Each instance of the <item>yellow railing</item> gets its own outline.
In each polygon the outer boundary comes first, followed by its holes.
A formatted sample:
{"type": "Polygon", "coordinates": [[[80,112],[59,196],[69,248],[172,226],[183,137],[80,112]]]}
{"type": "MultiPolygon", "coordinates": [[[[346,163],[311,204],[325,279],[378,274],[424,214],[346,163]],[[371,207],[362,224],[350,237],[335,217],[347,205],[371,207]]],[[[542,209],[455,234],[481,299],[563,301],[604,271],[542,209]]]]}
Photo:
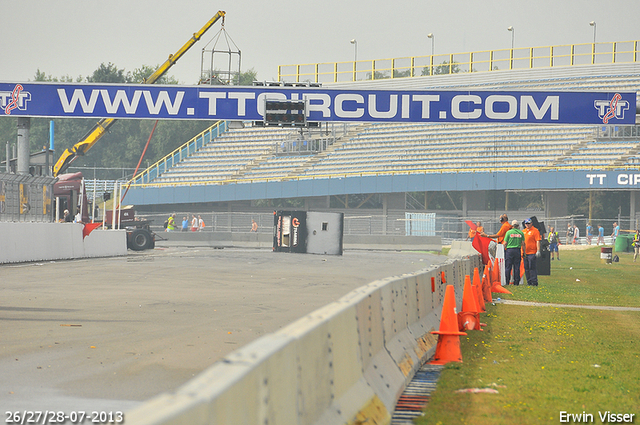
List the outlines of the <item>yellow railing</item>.
{"type": "Polygon", "coordinates": [[[425,76],[463,72],[483,72],[499,70],[527,69],[617,63],[632,63],[640,61],[638,41],[576,44],[495,50],[449,54],[341,62],[288,65],[279,65],[278,70],[278,80],[288,82],[313,82],[324,83],[425,76]]]}
{"type": "Polygon", "coordinates": [[[226,130],[226,121],[219,121],[191,139],[149,167],[132,178],[130,182],[134,185],[146,184],[158,177],[162,173],[166,171],[184,158],[193,153],[204,145],[208,143],[226,130]]]}

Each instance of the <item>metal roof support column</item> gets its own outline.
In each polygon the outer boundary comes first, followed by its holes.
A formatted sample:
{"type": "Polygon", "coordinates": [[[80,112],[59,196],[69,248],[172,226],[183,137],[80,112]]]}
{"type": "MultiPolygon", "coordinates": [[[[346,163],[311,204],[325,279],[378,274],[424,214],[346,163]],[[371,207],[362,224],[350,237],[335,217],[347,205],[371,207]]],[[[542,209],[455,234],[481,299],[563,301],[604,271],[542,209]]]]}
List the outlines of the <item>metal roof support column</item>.
{"type": "Polygon", "coordinates": [[[30,117],[18,117],[17,128],[17,155],[16,174],[21,174],[25,175],[29,174],[30,150],[30,142],[29,138],[30,128],[30,117]]]}

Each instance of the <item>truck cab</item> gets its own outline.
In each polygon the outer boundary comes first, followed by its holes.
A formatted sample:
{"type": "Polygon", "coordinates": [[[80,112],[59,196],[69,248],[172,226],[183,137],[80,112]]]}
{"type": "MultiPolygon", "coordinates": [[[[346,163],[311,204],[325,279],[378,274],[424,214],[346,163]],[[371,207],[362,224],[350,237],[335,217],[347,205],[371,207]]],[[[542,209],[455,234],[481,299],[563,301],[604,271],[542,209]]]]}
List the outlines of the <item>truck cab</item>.
{"type": "Polygon", "coordinates": [[[59,204],[56,210],[57,214],[56,221],[64,221],[64,211],[68,210],[72,218],[75,217],[82,208],[81,221],[85,223],[90,221],[88,201],[83,189],[83,177],[81,172],[60,175],[57,182],[54,185],[53,191],[54,197],[58,199],[59,204]]]}

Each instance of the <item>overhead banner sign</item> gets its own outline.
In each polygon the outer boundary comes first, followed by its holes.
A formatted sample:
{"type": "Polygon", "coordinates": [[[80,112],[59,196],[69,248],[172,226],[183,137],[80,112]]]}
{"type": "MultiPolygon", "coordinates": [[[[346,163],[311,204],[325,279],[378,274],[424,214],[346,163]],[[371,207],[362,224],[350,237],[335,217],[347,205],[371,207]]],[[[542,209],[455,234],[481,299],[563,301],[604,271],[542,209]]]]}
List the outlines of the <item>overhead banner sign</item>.
{"type": "Polygon", "coordinates": [[[636,93],[623,92],[507,91],[338,90],[325,88],[196,86],[117,85],[39,83],[0,83],[0,116],[58,117],[136,119],[263,120],[265,100],[307,100],[307,121],[378,122],[472,122],[489,123],[494,122],[532,124],[634,124],[636,112],[636,93]]]}

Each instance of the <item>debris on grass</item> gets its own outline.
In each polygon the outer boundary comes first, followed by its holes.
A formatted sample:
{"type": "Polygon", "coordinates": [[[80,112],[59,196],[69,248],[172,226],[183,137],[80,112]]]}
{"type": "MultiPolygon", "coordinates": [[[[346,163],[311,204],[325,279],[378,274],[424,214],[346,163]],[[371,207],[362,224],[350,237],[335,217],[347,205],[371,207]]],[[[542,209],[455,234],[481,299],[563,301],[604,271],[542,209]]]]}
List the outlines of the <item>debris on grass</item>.
{"type": "Polygon", "coordinates": [[[491,388],[470,388],[466,389],[460,389],[454,392],[459,393],[481,393],[496,394],[500,393],[496,390],[491,388]]]}

